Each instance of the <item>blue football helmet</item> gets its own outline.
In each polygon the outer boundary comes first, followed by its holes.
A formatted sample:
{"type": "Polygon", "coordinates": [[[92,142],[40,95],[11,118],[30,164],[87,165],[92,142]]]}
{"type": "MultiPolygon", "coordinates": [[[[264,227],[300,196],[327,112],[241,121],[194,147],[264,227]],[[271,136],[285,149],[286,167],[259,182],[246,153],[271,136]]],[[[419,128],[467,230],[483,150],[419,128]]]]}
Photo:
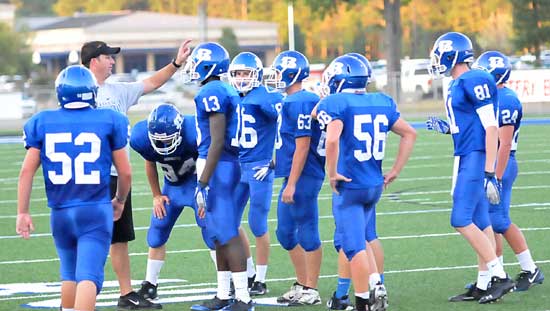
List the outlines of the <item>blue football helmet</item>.
{"type": "Polygon", "coordinates": [[[471,63],[474,61],[472,41],[462,33],[454,32],[448,32],[448,33],[441,35],[435,42],[432,50],[430,54],[430,64],[428,68],[429,73],[435,78],[439,78],[450,74],[451,70],[456,64],[463,63],[471,63]]]}
{"type": "Polygon", "coordinates": [[[283,90],[298,82],[305,80],[310,75],[309,63],[306,57],[301,53],[297,51],[289,51],[282,51],[274,60],[272,65],[269,70],[269,73],[266,73],[264,81],[265,85],[279,90],[283,90]]]}
{"type": "Polygon", "coordinates": [[[483,70],[489,72],[493,77],[497,85],[504,83],[509,79],[511,73],[512,67],[508,57],[500,52],[496,51],[487,51],[479,56],[472,66],[472,68],[483,70]]]}
{"type": "Polygon", "coordinates": [[[372,74],[373,70],[371,65],[367,58],[363,55],[359,53],[353,52],[345,54],[348,55],[353,56],[357,58],[365,65],[367,69],[368,75],[367,85],[371,82],[372,74]]]}
{"type": "Polygon", "coordinates": [[[238,92],[247,92],[260,85],[263,75],[263,66],[261,60],[254,54],[250,52],[243,52],[234,57],[229,67],[229,80],[238,92]]]}
{"type": "Polygon", "coordinates": [[[212,42],[206,42],[198,45],[194,48],[191,54],[188,58],[183,71],[183,82],[186,83],[197,81],[201,82],[212,76],[220,76],[225,73],[226,73],[229,67],[230,59],[229,55],[226,49],[218,43],[212,42]]]}
{"type": "Polygon", "coordinates": [[[95,108],[98,85],[95,77],[89,69],[81,65],[73,65],[65,68],[59,73],[55,81],[55,86],[59,105],[64,108],[81,108],[90,106],[95,108]]]}
{"type": "Polygon", "coordinates": [[[321,81],[321,93],[323,97],[332,94],[338,93],[346,89],[354,89],[364,91],[368,80],[368,70],[361,60],[354,56],[346,55],[342,55],[333,60],[323,73],[321,81]]]}
{"type": "Polygon", "coordinates": [[[180,113],[173,105],[167,104],[161,104],[151,111],[147,121],[148,135],[151,145],[156,152],[161,155],[168,155],[174,152],[181,143],[182,142],[181,131],[183,123],[183,119],[180,113]]]}

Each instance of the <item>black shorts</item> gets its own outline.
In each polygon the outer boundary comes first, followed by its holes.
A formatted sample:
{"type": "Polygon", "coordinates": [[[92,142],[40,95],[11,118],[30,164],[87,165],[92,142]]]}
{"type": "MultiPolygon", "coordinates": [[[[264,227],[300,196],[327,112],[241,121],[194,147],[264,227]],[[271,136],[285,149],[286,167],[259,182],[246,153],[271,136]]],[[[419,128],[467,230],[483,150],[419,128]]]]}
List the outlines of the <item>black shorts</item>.
{"type": "MultiPolygon", "coordinates": [[[[135,240],[135,235],[133,223],[132,213],[131,194],[131,190],[128,194],[124,209],[120,219],[114,222],[112,239],[111,244],[118,243],[122,243],[131,241],[135,240]]],[[[116,192],[117,188],[117,176],[111,176],[110,188],[111,190],[111,197],[115,197],[116,192]]]]}

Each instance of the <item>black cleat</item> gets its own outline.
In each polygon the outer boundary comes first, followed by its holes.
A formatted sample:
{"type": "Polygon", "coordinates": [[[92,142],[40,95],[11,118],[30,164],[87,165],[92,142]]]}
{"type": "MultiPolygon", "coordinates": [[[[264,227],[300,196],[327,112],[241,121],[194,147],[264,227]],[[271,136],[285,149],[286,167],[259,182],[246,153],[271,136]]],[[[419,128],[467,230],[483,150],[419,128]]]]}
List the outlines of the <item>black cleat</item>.
{"type": "Polygon", "coordinates": [[[473,301],[478,301],[482,297],[486,295],[486,290],[479,289],[477,286],[477,282],[472,284],[467,285],[467,290],[465,293],[453,296],[448,299],[450,303],[451,302],[473,301]]]}
{"type": "Polygon", "coordinates": [[[479,304],[485,304],[494,302],[500,299],[501,297],[510,292],[514,289],[515,285],[514,281],[507,276],[506,278],[501,278],[493,276],[490,283],[489,287],[484,296],[479,299],[479,304]]]}
{"type": "Polygon", "coordinates": [[[253,301],[251,300],[247,303],[245,303],[242,301],[238,299],[236,299],[233,303],[224,309],[224,310],[231,311],[254,311],[255,309],[253,301]]]}
{"type": "Polygon", "coordinates": [[[162,304],[153,303],[148,300],[144,298],[134,291],[133,291],[121,297],[120,295],[117,306],[118,309],[131,310],[154,309],[162,309],[162,304]]]}
{"type": "Polygon", "coordinates": [[[540,269],[538,268],[537,267],[534,273],[532,273],[528,271],[521,271],[518,275],[515,280],[516,284],[515,291],[525,291],[529,289],[531,287],[536,284],[542,284],[544,280],[544,275],[540,269]]]}
{"type": "Polygon", "coordinates": [[[255,281],[255,279],[256,275],[255,275],[251,277],[248,277],[248,289],[250,290],[252,287],[255,281]]]}
{"type": "Polygon", "coordinates": [[[251,287],[250,290],[250,295],[253,296],[257,296],[264,295],[270,291],[267,288],[266,283],[255,281],[251,287]]]}
{"type": "Polygon", "coordinates": [[[198,311],[214,311],[221,310],[227,308],[230,304],[230,300],[228,299],[220,299],[216,296],[215,295],[212,299],[204,301],[200,304],[193,305],[191,306],[191,310],[198,311]]]}
{"type": "Polygon", "coordinates": [[[357,296],[355,296],[356,308],[357,311],[371,311],[371,304],[369,301],[369,299],[365,299],[357,296]]]}
{"type": "Polygon", "coordinates": [[[336,298],[336,292],[334,292],[331,298],[327,301],[326,305],[328,309],[333,310],[346,310],[350,311],[355,309],[353,305],[352,305],[348,295],[346,295],[341,298],[336,298]]]}
{"type": "Polygon", "coordinates": [[[141,287],[137,293],[139,295],[145,299],[150,300],[154,300],[159,297],[158,296],[157,291],[157,286],[159,285],[154,285],[148,281],[144,281],[141,283],[141,287]]]}
{"type": "Polygon", "coordinates": [[[384,311],[387,309],[388,305],[388,301],[387,292],[385,286],[379,282],[379,283],[376,284],[374,288],[370,290],[369,297],[370,307],[370,311],[384,311]]]}

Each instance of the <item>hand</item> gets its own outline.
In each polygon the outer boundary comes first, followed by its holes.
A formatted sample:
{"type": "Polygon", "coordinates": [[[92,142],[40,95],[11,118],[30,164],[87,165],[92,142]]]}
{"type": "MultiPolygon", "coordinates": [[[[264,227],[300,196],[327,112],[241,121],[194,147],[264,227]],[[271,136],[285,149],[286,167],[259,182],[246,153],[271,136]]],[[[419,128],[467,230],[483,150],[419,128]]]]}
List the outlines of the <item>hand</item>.
{"type": "Polygon", "coordinates": [[[272,168],[271,163],[267,163],[267,164],[259,166],[253,167],[254,172],[255,170],[254,178],[259,181],[263,181],[268,174],[272,171],[272,168]]]}
{"type": "Polygon", "coordinates": [[[209,188],[208,184],[199,181],[196,188],[195,195],[195,199],[197,206],[198,210],[198,214],[200,218],[204,218],[205,214],[205,212],[207,209],[207,203],[209,188]]]}
{"type": "Polygon", "coordinates": [[[502,185],[501,180],[496,179],[495,174],[494,172],[485,172],[484,186],[487,198],[491,204],[495,205],[500,203],[500,195],[502,187],[502,185]]]}
{"type": "Polygon", "coordinates": [[[115,198],[110,202],[112,203],[113,211],[113,221],[116,221],[120,219],[122,215],[124,208],[125,203],[121,202],[115,198]]]}
{"type": "Polygon", "coordinates": [[[21,237],[25,239],[29,239],[30,237],[30,233],[34,231],[34,226],[32,220],[32,218],[29,213],[19,213],[17,214],[16,225],[16,233],[20,235],[21,235],[21,237]]]}
{"type": "Polygon", "coordinates": [[[168,197],[164,195],[158,195],[153,198],[153,213],[155,217],[159,219],[163,219],[167,214],[165,206],[165,204],[170,204],[170,201],[168,197]]]}
{"type": "Polygon", "coordinates": [[[426,122],[426,129],[429,130],[435,131],[444,134],[450,134],[450,128],[448,122],[434,116],[429,116],[426,122]]]}
{"type": "Polygon", "coordinates": [[[397,173],[392,170],[391,171],[384,175],[384,189],[386,189],[389,185],[391,183],[398,177],[398,173],[397,173]]]}
{"type": "Polygon", "coordinates": [[[187,39],[180,45],[177,56],[176,55],[175,61],[178,65],[182,65],[186,61],[188,57],[191,53],[191,50],[188,45],[192,41],[189,39],[187,39]]]}
{"type": "Polygon", "coordinates": [[[295,187],[296,186],[287,184],[282,193],[282,199],[283,203],[288,204],[293,204],[295,203],[294,200],[295,187]]]}
{"type": "Polygon", "coordinates": [[[345,182],[349,182],[353,180],[338,173],[335,173],[337,174],[333,177],[329,177],[330,186],[331,186],[333,192],[339,195],[339,193],[337,189],[338,186],[341,181],[345,182]]]}

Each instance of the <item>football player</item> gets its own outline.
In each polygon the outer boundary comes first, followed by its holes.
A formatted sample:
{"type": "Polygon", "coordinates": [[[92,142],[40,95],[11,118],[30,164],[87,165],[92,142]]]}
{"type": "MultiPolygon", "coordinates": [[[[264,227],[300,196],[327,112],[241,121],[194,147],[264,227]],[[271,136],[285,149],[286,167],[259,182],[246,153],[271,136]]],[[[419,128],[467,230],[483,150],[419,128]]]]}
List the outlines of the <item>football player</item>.
{"type": "Polygon", "coordinates": [[[325,94],[330,94],[321,101],[318,107],[317,115],[321,128],[326,128],[326,151],[327,171],[333,194],[333,212],[336,224],[335,241],[338,235],[342,249],[350,263],[351,273],[355,290],[356,309],[360,311],[373,310],[387,310],[387,294],[373,258],[369,260],[366,244],[368,228],[375,217],[375,206],[381,196],[383,189],[396,179],[411,154],[416,137],[416,132],[408,123],[401,118],[393,99],[381,93],[366,94],[365,90],[369,77],[368,69],[362,61],[351,55],[345,55],[337,58],[329,65],[323,74],[322,88],[325,94]],[[387,174],[383,175],[381,170],[387,134],[390,130],[401,137],[398,153],[393,166],[387,174]]]}
{"type": "MultiPolygon", "coordinates": [[[[137,293],[144,298],[152,300],[157,298],[158,277],[163,266],[166,254],[166,244],[174,225],[185,206],[195,209],[194,195],[197,181],[195,163],[197,158],[196,131],[196,125],[194,116],[182,116],[174,106],[167,104],[161,104],[152,110],[148,118],[139,122],[133,127],[130,140],[130,146],[144,158],[146,175],[153,195],[153,208],[150,225],[147,235],[147,240],[149,248],[146,277],[137,293]],[[164,184],[161,192],[157,169],[157,163],[164,173],[164,184]]],[[[204,221],[196,216],[197,224],[204,229],[204,221]]],[[[214,249],[214,245],[208,239],[204,239],[210,249],[214,249]]]]}
{"type": "Polygon", "coordinates": [[[61,286],[61,310],[71,310],[94,311],[96,296],[101,290],[104,279],[104,268],[111,241],[113,222],[121,217],[130,187],[131,179],[131,170],[125,148],[128,141],[128,121],[124,115],[112,110],[94,110],[98,85],[92,73],[83,66],[69,66],[60,72],[55,82],[57,97],[61,108],[56,110],[46,110],[35,115],[24,125],[24,139],[27,152],[20,174],[18,189],[18,209],[16,230],[23,238],[28,239],[34,227],[29,211],[29,204],[33,179],[38,167],[42,165],[48,205],[51,209],[51,229],[60,262],[61,286]],[[110,168],[113,163],[118,174],[118,182],[116,196],[111,199],[110,192],[110,168]]]}
{"type": "Polygon", "coordinates": [[[243,240],[239,235],[238,209],[235,198],[235,191],[240,179],[240,168],[238,160],[239,144],[239,95],[230,85],[220,80],[221,76],[227,73],[230,61],[228,51],[218,43],[206,42],[196,46],[188,59],[184,70],[187,74],[185,80],[198,82],[201,87],[194,99],[196,107],[198,157],[197,164],[198,183],[195,196],[199,217],[204,218],[207,232],[206,237],[215,244],[218,276],[218,289],[215,297],[191,308],[200,311],[227,309],[237,311],[254,309],[248,290],[248,282],[246,270],[247,255],[243,240]],[[230,303],[229,291],[231,278],[233,279],[236,299],[230,303]]]}
{"type": "Polygon", "coordinates": [[[240,113],[241,126],[239,159],[241,167],[241,179],[236,191],[237,205],[240,209],[240,219],[249,198],[250,204],[248,219],[249,226],[256,239],[256,255],[257,263],[255,280],[250,290],[250,295],[263,295],[268,291],[265,282],[268,262],[270,241],[269,236],[267,219],[271,204],[274,176],[273,172],[274,164],[272,159],[277,128],[278,113],[276,107],[282,106],[282,95],[274,92],[268,92],[261,83],[263,75],[263,66],[261,61],[254,53],[244,52],[237,55],[232,61],[229,67],[229,78],[232,85],[241,94],[240,113]]]}
{"type": "MultiPolygon", "coordinates": [[[[338,254],[338,272],[337,287],[332,296],[327,302],[327,308],[334,310],[353,310],[354,308],[349,298],[349,291],[351,284],[351,273],[348,261],[345,254],[342,249],[341,238],[335,230],[334,243],[335,248],[338,254]]],[[[366,241],[370,247],[366,247],[369,258],[374,255],[376,266],[376,270],[380,274],[381,282],[384,285],[384,252],[380,241],[378,238],[376,228],[376,217],[373,217],[367,226],[365,235],[366,241]]],[[[372,74],[372,68],[369,61],[364,55],[357,53],[347,53],[346,55],[352,56],[358,58],[366,67],[368,76],[366,84],[369,85],[372,74]]],[[[317,109],[313,110],[312,116],[317,119],[317,109]]],[[[373,206],[374,210],[372,215],[376,215],[376,206],[373,206]]]]}
{"type": "Polygon", "coordinates": [[[489,202],[497,205],[500,201],[500,183],[495,176],[495,167],[498,139],[498,123],[495,115],[498,108],[498,96],[495,81],[490,74],[481,70],[470,70],[470,66],[474,59],[472,43],[468,37],[458,32],[450,32],[438,37],[430,54],[431,63],[428,69],[434,78],[451,75],[452,80],[449,86],[445,106],[447,114],[448,128],[441,128],[442,122],[428,122],[431,127],[452,134],[454,147],[456,180],[453,177],[453,206],[451,216],[451,224],[469,243],[478,255],[479,261],[478,282],[467,293],[451,297],[450,301],[476,300],[483,304],[496,301],[514,288],[514,283],[507,275],[495,252],[493,231],[489,217],[489,202]]]}
{"type": "Polygon", "coordinates": [[[320,96],[302,89],[302,81],[309,76],[309,63],[304,55],[296,51],[283,51],[276,57],[271,67],[270,74],[264,80],[267,86],[282,90],[286,92],[278,122],[278,136],[275,144],[276,154],[275,177],[284,178],[278,201],[276,234],[279,242],[284,249],[288,251],[295,270],[297,281],[291,286],[290,290],[277,299],[278,302],[293,305],[316,305],[322,303],[317,288],[322,256],[322,251],[318,225],[318,195],[324,179],[324,137],[319,128],[316,121],[311,119],[311,113],[320,96]]]}
{"type": "Polygon", "coordinates": [[[495,238],[497,243],[496,252],[502,262],[502,234],[516,255],[522,270],[517,277],[515,291],[525,291],[535,284],[541,284],[544,279],[544,275],[534,263],[526,241],[519,227],[510,220],[510,206],[512,187],[518,173],[518,167],[515,156],[517,148],[520,125],[522,117],[522,106],[515,92],[505,86],[512,70],[512,66],[507,56],[497,51],[489,51],[480,55],[472,67],[489,72],[495,79],[497,86],[499,105],[499,113],[498,117],[499,125],[499,145],[495,172],[496,178],[502,182],[502,188],[500,204],[491,204],[489,208],[491,223],[496,234],[495,238]]]}

